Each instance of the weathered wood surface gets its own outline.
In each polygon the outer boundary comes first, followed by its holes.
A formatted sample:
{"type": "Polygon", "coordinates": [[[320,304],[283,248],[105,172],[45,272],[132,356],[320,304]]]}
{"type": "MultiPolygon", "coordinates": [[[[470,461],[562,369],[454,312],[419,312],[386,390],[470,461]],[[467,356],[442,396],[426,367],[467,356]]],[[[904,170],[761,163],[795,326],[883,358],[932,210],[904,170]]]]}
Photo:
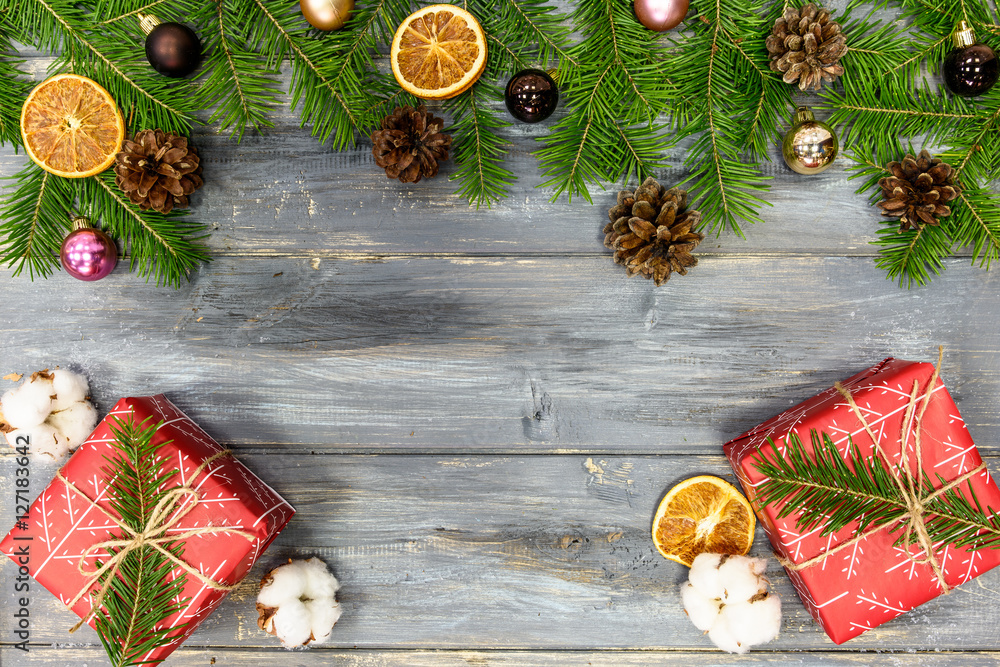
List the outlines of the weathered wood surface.
{"type": "MultiPolygon", "coordinates": [[[[687,569],[657,555],[649,538],[650,520],[665,488],[684,478],[704,472],[722,473],[727,466],[721,456],[645,457],[543,456],[357,456],[290,454],[244,454],[236,448],[243,462],[280,490],[299,513],[247,579],[186,643],[190,647],[270,647],[274,640],[257,629],[253,598],[260,573],[289,557],[319,556],[331,564],[344,586],[338,596],[345,611],[328,648],[481,649],[639,649],[704,651],[703,636],[687,621],[675,590],[687,569]]],[[[967,651],[994,647],[996,618],[987,611],[1000,587],[1000,570],[995,570],[838,649],[804,611],[784,573],[774,566],[773,581],[784,602],[783,632],[766,651],[878,649],[967,651]]],[[[43,590],[32,593],[33,640],[43,643],[63,643],[74,616],[43,590]]],[[[87,627],[73,636],[72,643],[95,644],[97,636],[87,627]]],[[[753,553],[767,556],[767,541],[760,530],[753,553]]],[[[11,636],[9,614],[0,617],[0,636],[11,636]]],[[[0,460],[0,473],[12,477],[13,460],[0,460]]],[[[11,511],[4,507],[4,525],[11,523],[11,511]]],[[[1000,461],[993,457],[988,462],[995,471],[1000,461]]]]}
{"type": "Polygon", "coordinates": [[[518,258],[241,258],[219,257],[178,293],[153,289],[122,272],[94,285],[74,281],[62,274],[46,281],[7,280],[1,309],[8,369],[21,372],[59,364],[75,364],[92,376],[96,398],[106,409],[122,395],[164,392],[225,441],[266,446],[277,443],[317,451],[620,451],[638,453],[705,453],[776,412],[889,355],[930,360],[940,342],[948,348],[945,376],[975,437],[987,451],[1000,452],[998,422],[1000,310],[993,307],[1000,278],[953,259],[946,277],[928,288],[907,292],[885,282],[868,257],[707,257],[686,277],[657,290],[646,280],[630,279],[606,257],[518,258]]]}
{"type": "MultiPolygon", "coordinates": [[[[519,177],[511,197],[491,210],[471,208],[453,194],[450,163],[436,180],[409,186],[387,180],[374,165],[367,143],[338,155],[319,145],[286,109],[275,114],[276,128],[237,145],[206,127],[193,134],[204,158],[206,187],[193,197],[193,214],[214,229],[209,244],[216,258],[178,292],[148,286],[122,268],[99,284],[78,283],[63,274],[32,283],[0,269],[0,375],[62,364],[88,374],[97,404],[105,410],[121,395],[164,392],[297,506],[299,514],[253,574],[166,665],[503,665],[792,664],[993,665],[999,661],[997,571],[839,648],[808,618],[782,572],[773,573],[786,613],[781,637],[763,650],[739,659],[719,653],[685,619],[674,590],[684,569],[655,555],[647,533],[654,506],[671,483],[696,473],[728,474],[719,446],[726,439],[887,355],[930,360],[938,344],[947,345],[945,379],[994,473],[1000,472],[1000,308],[1000,278],[957,258],[930,287],[905,291],[886,281],[871,259],[878,218],[840,163],[822,176],[798,177],[784,168],[775,149],[766,223],[704,242],[701,265],[662,288],[624,275],[601,245],[600,231],[617,187],[594,191],[594,201],[550,202],[531,153],[545,125],[510,127],[510,167],[519,177]],[[329,646],[307,652],[286,653],[254,626],[252,579],[286,556],[322,556],[342,580],[345,612],[329,646]]],[[[104,665],[94,632],[64,633],[73,620],[45,590],[32,591],[32,652],[11,649],[12,565],[0,565],[0,665],[104,665]]],[[[14,463],[7,449],[0,456],[0,497],[10,498],[14,463]]],[[[0,147],[0,177],[16,173],[26,158],[0,147]]],[[[672,149],[663,182],[683,179],[682,146],[672,149]]],[[[0,504],[0,531],[12,523],[13,499],[0,504]]],[[[50,59],[33,54],[27,67],[41,76],[50,59]]],[[[34,468],[36,493],[54,471],[34,468]]],[[[754,553],[766,555],[766,541],[759,534],[754,553]]]]}

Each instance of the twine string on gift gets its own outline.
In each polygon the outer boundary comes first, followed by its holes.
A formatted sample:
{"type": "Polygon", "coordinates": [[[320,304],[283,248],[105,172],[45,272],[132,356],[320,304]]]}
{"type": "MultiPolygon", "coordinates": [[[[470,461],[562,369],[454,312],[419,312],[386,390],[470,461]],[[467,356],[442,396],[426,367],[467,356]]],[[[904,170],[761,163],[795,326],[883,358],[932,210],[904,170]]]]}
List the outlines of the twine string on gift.
{"type": "MultiPolygon", "coordinates": [[[[135,531],[88,496],[59,472],[56,477],[93,507],[101,511],[127,534],[119,538],[107,540],[91,545],[79,558],[77,569],[88,580],[76,595],[66,606],[71,609],[106,572],[108,577],[98,587],[89,611],[69,632],[74,632],[88,622],[99,610],[123,561],[128,554],[144,546],[151,546],[203,584],[216,590],[229,591],[235,589],[236,585],[228,585],[212,579],[179,558],[163,545],[184,540],[197,536],[224,533],[239,535],[252,542],[258,537],[250,532],[235,527],[217,526],[198,527],[173,535],[166,534],[200,503],[200,493],[190,485],[181,485],[166,492],[152,510],[146,523],[141,530],[135,531]],[[89,569],[85,560],[99,551],[106,551],[112,556],[97,569],[89,569]],[[111,554],[111,549],[119,549],[116,553],[111,554]]],[[[207,458],[190,476],[190,480],[194,480],[215,460],[230,454],[230,450],[222,450],[207,458]]]]}
{"type": "Polygon", "coordinates": [[[943,346],[939,351],[938,360],[918,410],[919,394],[919,381],[915,380],[902,422],[900,465],[894,465],[879,443],[879,439],[876,435],[848,389],[838,382],[834,387],[845,399],[871,439],[875,453],[881,458],[900,492],[906,507],[905,519],[895,519],[872,526],[852,538],[806,561],[795,563],[781,556],[777,557],[783,566],[793,571],[800,571],[821,563],[831,556],[858,543],[873,534],[902,520],[906,521],[903,545],[918,543],[921,549],[921,554],[909,554],[909,558],[915,563],[929,565],[944,593],[949,593],[951,589],[947,583],[932,541],[927,530],[925,516],[927,505],[933,500],[964,483],[986,469],[985,462],[926,495],[921,495],[922,485],[919,476],[923,470],[921,435],[923,419],[938,381],[943,357],[943,346]],[[913,443],[916,460],[915,467],[911,469],[908,449],[911,430],[914,434],[913,443]]]}

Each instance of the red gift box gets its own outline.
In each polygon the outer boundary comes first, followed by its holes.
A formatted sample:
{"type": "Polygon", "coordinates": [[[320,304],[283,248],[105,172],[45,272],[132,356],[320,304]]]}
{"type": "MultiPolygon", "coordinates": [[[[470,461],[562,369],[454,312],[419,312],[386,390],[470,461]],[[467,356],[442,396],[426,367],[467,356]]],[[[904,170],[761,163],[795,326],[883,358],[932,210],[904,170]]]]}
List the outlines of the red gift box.
{"type": "MultiPolygon", "coordinates": [[[[91,612],[91,591],[97,588],[96,581],[81,574],[78,567],[82,555],[92,546],[122,534],[108,500],[107,457],[115,454],[112,417],[138,424],[150,417],[149,425],[164,422],[152,438],[165,465],[178,471],[167,480],[166,487],[186,486],[197,490],[199,501],[166,534],[188,533],[206,527],[229,527],[235,532],[207,532],[185,538],[181,560],[204,576],[208,583],[178,567],[171,570],[171,578],[187,578],[178,600],[188,599],[183,609],[159,624],[160,629],[187,623],[169,635],[170,643],[144,656],[143,660],[163,660],[184,641],[221,602],[228,591],[212,588],[211,581],[230,588],[241,580],[295,513],[293,507],[231,455],[217,455],[225,450],[162,395],[121,399],[84,444],[70,458],[59,472],[75,489],[57,476],[33,503],[27,516],[0,543],[0,550],[16,562],[28,560],[27,568],[37,581],[68,605],[84,587],[88,590],[71,609],[83,618],[91,612]],[[196,470],[212,458],[199,474],[196,470]]],[[[93,572],[95,557],[107,562],[108,552],[100,550],[87,556],[86,569],[93,572]]]]}
{"type": "MultiPolygon", "coordinates": [[[[894,546],[899,533],[890,533],[888,526],[858,539],[856,522],[829,536],[820,536],[823,526],[804,531],[796,527],[797,512],[779,520],[783,501],[754,509],[778,556],[796,565],[832,552],[804,569],[785,568],[805,606],[837,645],[880,625],[940,595],[944,590],[930,564],[924,562],[928,553],[918,545],[894,546]],[[838,544],[857,540],[833,553],[838,544]]],[[[938,379],[929,387],[935,366],[890,358],[842,383],[879,440],[879,445],[893,465],[902,462],[901,434],[915,380],[920,388],[916,404],[921,406],[928,390],[932,393],[920,423],[922,467],[939,488],[938,475],[948,482],[973,472],[983,461],[945,385],[938,379]]],[[[763,454],[772,461],[783,454],[789,433],[797,434],[807,452],[812,453],[811,430],[827,433],[846,458],[849,436],[865,458],[874,454],[874,442],[848,401],[836,388],[831,388],[767,421],[726,444],[723,449],[751,502],[755,499],[755,489],[767,479],[755,467],[763,454]]],[[[973,551],[938,542],[932,546],[946,584],[952,588],[1000,565],[1000,551],[989,548],[973,551]]],[[[968,480],[985,510],[1000,508],[1000,491],[984,467],[968,480]]],[[[914,432],[916,425],[910,426],[905,462],[915,472],[914,432]]],[[[969,483],[956,487],[967,499],[969,483]]]]}

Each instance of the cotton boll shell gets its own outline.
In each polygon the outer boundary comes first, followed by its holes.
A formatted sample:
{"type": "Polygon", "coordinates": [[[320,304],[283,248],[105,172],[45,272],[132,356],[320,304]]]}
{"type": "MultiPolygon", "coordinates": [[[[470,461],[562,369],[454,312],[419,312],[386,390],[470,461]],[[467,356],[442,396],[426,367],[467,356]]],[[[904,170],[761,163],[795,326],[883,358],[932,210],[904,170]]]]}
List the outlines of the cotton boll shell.
{"type": "Polygon", "coordinates": [[[73,403],[68,409],[53,412],[46,421],[64,436],[70,449],[75,449],[87,439],[93,431],[98,421],[98,415],[93,406],[87,401],[73,403]]]}
{"type": "Polygon", "coordinates": [[[724,590],[718,569],[722,556],[718,554],[702,553],[697,556],[693,562],[689,574],[689,582],[705,595],[711,598],[723,598],[724,590]]]}
{"type": "Polygon", "coordinates": [[[312,599],[328,598],[333,599],[340,586],[335,576],[329,572],[325,563],[317,558],[311,558],[300,563],[306,576],[306,596],[312,599]]]}
{"type": "Polygon", "coordinates": [[[45,462],[58,462],[64,459],[69,451],[67,440],[49,424],[41,424],[25,430],[29,432],[31,438],[29,452],[36,461],[45,462]]]}
{"type": "Polygon", "coordinates": [[[725,592],[723,599],[725,603],[745,602],[758,593],[765,590],[767,586],[766,580],[762,580],[754,571],[754,559],[742,556],[732,556],[720,565],[718,572],[719,581],[725,592]]]}
{"type": "Polygon", "coordinates": [[[340,605],[332,598],[320,598],[308,601],[305,605],[311,616],[311,632],[313,639],[311,643],[322,644],[331,636],[333,627],[339,619],[342,613],[340,605]]]}
{"type": "Polygon", "coordinates": [[[52,402],[53,389],[51,380],[39,378],[33,381],[27,381],[15,388],[5,393],[0,400],[0,412],[4,414],[4,419],[12,428],[29,428],[42,424],[49,415],[52,409],[52,402]]]}
{"type": "Polygon", "coordinates": [[[689,618],[698,629],[704,632],[709,630],[718,618],[720,611],[720,604],[717,599],[709,598],[688,582],[681,585],[680,589],[683,606],[689,618]]]}
{"type": "Polygon", "coordinates": [[[53,407],[53,411],[63,410],[78,402],[86,400],[89,393],[89,386],[87,380],[84,376],[65,369],[56,369],[52,374],[52,382],[54,393],[56,397],[53,407]]]}
{"type": "Polygon", "coordinates": [[[284,603],[278,608],[273,617],[273,627],[274,633],[286,648],[293,648],[304,645],[312,639],[312,627],[310,614],[305,604],[298,600],[293,600],[284,603]]]}
{"type": "Polygon", "coordinates": [[[750,646],[740,644],[733,634],[725,618],[721,614],[720,617],[708,632],[709,639],[720,649],[731,653],[736,653],[743,654],[749,651],[750,646]]]}

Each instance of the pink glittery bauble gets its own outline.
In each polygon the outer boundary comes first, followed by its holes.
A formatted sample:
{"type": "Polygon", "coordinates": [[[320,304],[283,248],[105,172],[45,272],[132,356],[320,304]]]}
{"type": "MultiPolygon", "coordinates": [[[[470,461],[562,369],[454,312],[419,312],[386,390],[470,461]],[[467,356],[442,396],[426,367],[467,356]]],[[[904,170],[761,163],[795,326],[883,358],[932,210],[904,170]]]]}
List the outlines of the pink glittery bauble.
{"type": "Polygon", "coordinates": [[[689,6],[689,0],[634,0],[634,10],[639,22],[648,29],[659,32],[673,29],[681,23],[687,14],[689,6]]]}
{"type": "Polygon", "coordinates": [[[60,257],[64,268],[72,277],[85,281],[94,281],[103,278],[111,273],[117,263],[118,255],[116,244],[109,236],[102,231],[94,228],[82,228],[71,232],[65,239],[61,247],[60,257]]]}

